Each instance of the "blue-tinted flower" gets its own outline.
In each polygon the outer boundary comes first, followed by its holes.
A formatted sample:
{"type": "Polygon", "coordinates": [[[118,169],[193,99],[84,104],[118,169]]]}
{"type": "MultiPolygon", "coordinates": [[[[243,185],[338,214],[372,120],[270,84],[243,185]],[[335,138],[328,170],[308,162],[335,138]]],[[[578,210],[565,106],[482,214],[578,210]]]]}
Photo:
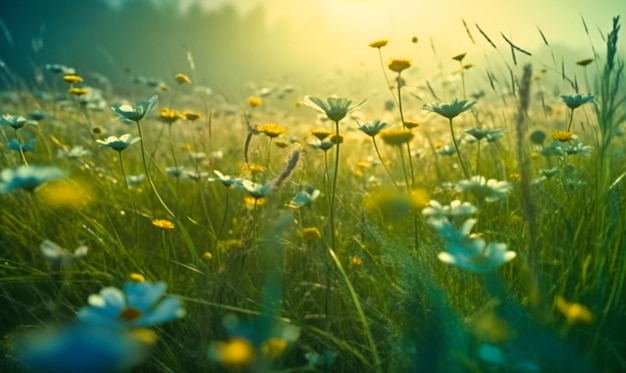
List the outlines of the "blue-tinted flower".
{"type": "Polygon", "coordinates": [[[95,141],[100,144],[104,145],[119,152],[123,151],[129,146],[141,140],[140,137],[134,137],[130,134],[125,134],[119,137],[114,136],[110,136],[103,140],[99,139],[95,141]]]}
{"type": "Polygon", "coordinates": [[[424,105],[423,109],[434,112],[446,118],[451,119],[470,109],[477,102],[475,101],[461,100],[455,99],[453,101],[446,103],[433,103],[424,105]]]}
{"type": "Polygon", "coordinates": [[[219,182],[223,184],[223,185],[227,187],[234,186],[239,187],[242,181],[238,178],[234,178],[230,176],[222,174],[220,171],[216,170],[212,171],[218,176],[214,178],[209,178],[208,180],[212,182],[219,182]]]}
{"type": "Polygon", "coordinates": [[[111,109],[120,116],[124,118],[135,122],[139,122],[156,103],[158,100],[158,96],[154,94],[153,96],[139,105],[140,106],[133,107],[130,105],[126,104],[114,106],[111,109]]]}
{"type": "Polygon", "coordinates": [[[0,125],[4,125],[9,126],[16,130],[21,128],[27,124],[37,124],[37,122],[29,120],[19,115],[4,114],[0,116],[0,125]]]}
{"type": "Polygon", "coordinates": [[[571,95],[562,95],[560,96],[562,100],[569,108],[573,110],[586,103],[588,103],[594,100],[594,96],[592,95],[588,95],[575,94],[571,95]]]}
{"type": "Polygon", "coordinates": [[[487,202],[493,202],[504,198],[511,192],[512,187],[507,181],[499,181],[492,179],[487,180],[482,176],[475,176],[470,179],[462,180],[457,183],[461,191],[470,192],[480,199],[483,199],[487,202]]]}
{"type": "Polygon", "coordinates": [[[91,154],[91,152],[81,145],[77,145],[72,147],[69,151],[67,150],[60,150],[57,152],[57,156],[61,158],[69,158],[76,159],[91,154]]]}
{"type": "Polygon", "coordinates": [[[62,75],[69,74],[76,74],[76,70],[73,68],[65,65],[59,64],[47,64],[46,63],[45,68],[53,73],[58,74],[64,74],[62,75]]]}
{"type": "Polygon", "coordinates": [[[437,219],[443,219],[447,217],[451,217],[468,216],[473,214],[478,210],[475,206],[468,202],[462,202],[458,200],[455,200],[450,203],[450,205],[441,205],[438,201],[434,200],[429,200],[429,206],[422,210],[422,214],[427,217],[437,219]]]}
{"type": "Polygon", "coordinates": [[[20,150],[24,152],[33,151],[35,145],[37,141],[36,137],[32,139],[23,144],[21,144],[16,138],[12,138],[7,144],[8,148],[15,151],[20,151],[20,150]]]}
{"type": "Polygon", "coordinates": [[[473,137],[477,140],[482,140],[484,137],[488,142],[492,142],[503,136],[506,131],[505,129],[482,129],[475,128],[464,131],[473,137]]]}
{"type": "Polygon", "coordinates": [[[50,264],[53,268],[57,268],[71,264],[75,261],[80,259],[87,255],[88,247],[83,245],[77,248],[73,253],[61,247],[55,243],[51,241],[46,239],[41,243],[40,248],[44,257],[48,260],[50,264]]]}
{"type": "Polygon", "coordinates": [[[327,151],[333,147],[336,143],[327,139],[323,139],[325,140],[314,140],[308,143],[308,145],[316,149],[322,150],[326,152],[327,151]]]}
{"type": "Polygon", "coordinates": [[[344,98],[339,98],[331,97],[326,100],[311,96],[305,96],[304,104],[326,115],[331,121],[338,122],[346,116],[350,112],[356,109],[365,103],[365,100],[353,105],[351,100],[344,98]]]}
{"type": "Polygon", "coordinates": [[[145,174],[140,174],[136,175],[128,175],[126,178],[127,181],[129,186],[132,186],[137,185],[144,181],[146,178],[145,174]]]}
{"type": "Polygon", "coordinates": [[[440,233],[446,241],[447,251],[438,254],[438,259],[446,263],[477,273],[484,273],[489,272],[508,262],[516,257],[516,253],[508,250],[507,245],[503,243],[492,242],[488,244],[482,239],[470,234],[471,230],[477,221],[476,219],[469,219],[464,222],[459,231],[446,219],[441,219],[431,218],[427,222],[440,233]]]}
{"type": "Polygon", "coordinates": [[[102,289],[99,294],[91,295],[88,300],[89,306],[82,308],[78,314],[78,319],[84,323],[101,326],[141,327],[155,325],[183,317],[186,314],[179,297],[173,296],[164,296],[167,286],[164,282],[151,283],[146,281],[137,283],[127,282],[124,286],[123,291],[114,287],[107,287],[102,289]]]}
{"type": "Polygon", "coordinates": [[[380,131],[388,126],[388,123],[385,122],[377,119],[378,120],[375,120],[371,123],[364,123],[363,125],[359,125],[358,129],[369,136],[373,137],[377,135],[380,131]]]}
{"type": "Polygon", "coordinates": [[[66,329],[48,328],[18,337],[16,344],[16,356],[21,363],[29,372],[42,373],[106,373],[127,371],[132,367],[142,362],[149,357],[149,351],[156,337],[152,331],[153,341],[138,337],[136,333],[121,329],[102,328],[83,325],[76,325],[66,329]]]}
{"type": "Polygon", "coordinates": [[[273,187],[273,183],[259,184],[246,179],[242,180],[241,179],[241,183],[236,185],[236,186],[245,191],[249,193],[253,198],[258,199],[265,197],[269,194],[273,187]]]}
{"type": "Polygon", "coordinates": [[[18,189],[24,189],[29,191],[33,191],[37,187],[49,181],[60,179],[66,174],[60,169],[53,166],[27,166],[23,165],[13,169],[5,169],[0,172],[0,193],[8,192],[18,189]]]}
{"type": "Polygon", "coordinates": [[[293,199],[289,202],[288,207],[296,209],[306,206],[310,206],[319,196],[321,192],[315,188],[310,190],[303,190],[299,191],[293,199]]]}
{"type": "Polygon", "coordinates": [[[171,167],[166,167],[165,172],[170,175],[176,178],[178,178],[182,176],[184,171],[185,171],[185,167],[183,166],[169,166],[171,167]]]}

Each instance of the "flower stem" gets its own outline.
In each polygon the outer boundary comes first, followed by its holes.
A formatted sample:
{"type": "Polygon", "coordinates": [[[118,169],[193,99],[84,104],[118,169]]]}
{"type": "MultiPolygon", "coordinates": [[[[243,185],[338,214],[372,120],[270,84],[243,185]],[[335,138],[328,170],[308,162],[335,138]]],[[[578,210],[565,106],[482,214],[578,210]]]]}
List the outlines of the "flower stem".
{"type": "Polygon", "coordinates": [[[399,188],[399,187],[394,179],[392,174],[382,158],[381,154],[377,145],[375,137],[372,137],[373,142],[375,150],[381,163],[388,174],[395,187],[399,188]]]}
{"type": "Polygon", "coordinates": [[[452,137],[456,150],[458,158],[464,172],[465,176],[469,179],[470,177],[465,165],[463,161],[461,156],[456,138],[453,129],[452,122],[452,118],[449,118],[449,124],[452,137]]]}
{"type": "Polygon", "coordinates": [[[572,125],[574,109],[572,108],[570,111],[570,117],[567,129],[567,132],[570,132],[571,126],[572,125]]]}
{"type": "Polygon", "coordinates": [[[19,145],[18,143],[20,155],[25,165],[25,166],[29,167],[29,165],[26,159],[25,154],[23,150],[23,140],[21,136],[19,134],[18,129],[15,129],[15,133],[17,140],[18,138],[19,145]]]}
{"type": "Polygon", "coordinates": [[[150,185],[157,198],[166,211],[173,217],[176,217],[172,210],[168,207],[158,192],[149,172],[146,157],[146,152],[144,142],[144,138],[142,132],[141,126],[139,121],[136,121],[139,135],[141,139],[140,141],[141,147],[142,159],[145,172],[150,185]]]}
{"type": "MultiPolygon", "coordinates": [[[[398,73],[397,81],[397,85],[398,103],[401,120],[404,128],[406,129],[403,112],[401,93],[401,82],[400,73],[398,73]]],[[[409,162],[410,171],[411,177],[411,183],[410,187],[407,181],[406,189],[414,188],[415,184],[415,180],[413,166],[411,152],[410,145],[407,141],[406,146],[409,162]]],[[[404,164],[403,167],[404,169],[404,164]]]]}
{"type": "Polygon", "coordinates": [[[398,106],[398,102],[393,92],[392,86],[390,82],[387,74],[385,68],[382,58],[382,53],[380,48],[378,48],[378,51],[379,59],[384,76],[387,84],[387,88],[388,88],[391,94],[393,100],[398,106]]]}
{"type": "Polygon", "coordinates": [[[135,200],[131,192],[130,186],[129,186],[124,167],[122,157],[122,151],[118,151],[118,157],[121,170],[122,176],[124,180],[127,191],[130,199],[133,205],[133,207],[135,218],[135,232],[138,232],[138,212],[135,200]]]}
{"type": "MultiPolygon", "coordinates": [[[[476,166],[476,175],[479,175],[480,173],[479,168],[480,156],[481,144],[481,140],[478,140],[478,145],[477,143],[478,150],[477,148],[476,166]]],[[[458,153],[458,150],[457,151],[458,153]]]]}
{"type": "MultiPolygon", "coordinates": [[[[331,246],[333,251],[336,251],[335,224],[334,219],[335,211],[336,187],[338,175],[339,160],[340,152],[340,144],[337,140],[336,146],[335,167],[334,167],[332,187],[331,193],[330,210],[331,239],[331,246]]],[[[335,121],[336,138],[339,139],[339,121],[335,121]]]]}

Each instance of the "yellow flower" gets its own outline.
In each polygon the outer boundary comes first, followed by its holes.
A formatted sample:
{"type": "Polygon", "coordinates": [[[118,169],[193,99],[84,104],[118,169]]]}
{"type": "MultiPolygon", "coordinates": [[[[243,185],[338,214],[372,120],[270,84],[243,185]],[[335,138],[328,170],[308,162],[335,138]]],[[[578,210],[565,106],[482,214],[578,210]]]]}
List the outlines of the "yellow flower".
{"type": "Polygon", "coordinates": [[[190,152],[192,149],[192,145],[189,143],[184,143],[180,145],[180,150],[184,152],[190,152]]]}
{"type": "Polygon", "coordinates": [[[255,206],[255,202],[256,204],[256,206],[259,207],[264,206],[266,203],[266,199],[264,198],[260,198],[256,199],[252,197],[244,197],[244,205],[247,207],[251,208],[255,206]]]}
{"type": "Polygon", "coordinates": [[[420,123],[416,121],[412,120],[406,120],[403,122],[405,128],[410,129],[416,128],[420,126],[420,123]]]}
{"type": "Polygon", "coordinates": [[[91,196],[92,192],[88,185],[76,181],[68,180],[62,180],[43,185],[37,192],[38,196],[43,203],[53,208],[80,208],[86,206],[92,201],[91,196]]]}
{"type": "Polygon", "coordinates": [[[287,132],[284,128],[276,124],[263,124],[265,125],[261,125],[258,129],[258,132],[262,133],[271,138],[274,138],[284,134],[287,132]]]}
{"type": "Polygon", "coordinates": [[[259,106],[262,104],[262,100],[260,97],[256,96],[249,96],[247,100],[249,106],[254,108],[259,106]]]}
{"type": "Polygon", "coordinates": [[[244,338],[236,337],[227,342],[220,342],[215,347],[215,357],[224,367],[235,369],[241,369],[250,365],[255,360],[255,354],[254,347],[250,341],[244,338]]]}
{"type": "Polygon", "coordinates": [[[513,182],[519,181],[521,179],[521,175],[518,173],[511,173],[509,176],[509,180],[513,182]]]}
{"type": "Polygon", "coordinates": [[[565,317],[569,325],[570,324],[589,324],[593,322],[593,315],[591,311],[586,307],[578,303],[571,303],[567,301],[561,296],[557,296],[555,303],[557,308],[565,317]]]}
{"type": "Polygon", "coordinates": [[[153,225],[162,229],[174,229],[175,227],[174,223],[170,221],[163,219],[154,219],[152,222],[153,225]]]}
{"type": "Polygon", "coordinates": [[[354,256],[351,258],[350,265],[356,267],[360,267],[362,264],[362,258],[361,260],[358,256],[354,256]]]}
{"type": "Polygon", "coordinates": [[[182,84],[191,83],[191,79],[185,74],[181,73],[179,73],[175,75],[175,80],[180,84],[182,84]]]}
{"type": "Polygon", "coordinates": [[[530,154],[530,158],[533,159],[538,159],[540,157],[540,153],[535,151],[530,154]]]}
{"type": "Polygon", "coordinates": [[[557,130],[552,133],[552,137],[557,140],[561,142],[565,142],[569,141],[573,139],[573,134],[570,132],[563,130],[557,130]]]}
{"type": "Polygon", "coordinates": [[[78,75],[74,74],[65,74],[62,79],[66,82],[72,84],[80,83],[83,82],[83,78],[78,75]]]}
{"type": "Polygon", "coordinates": [[[138,273],[131,273],[130,276],[130,281],[137,283],[146,281],[145,280],[145,277],[142,275],[138,273]]]}
{"type": "Polygon", "coordinates": [[[182,113],[182,114],[185,118],[185,119],[190,121],[194,121],[200,118],[200,114],[195,112],[187,111],[185,112],[182,113]]]}
{"type": "Polygon", "coordinates": [[[585,58],[587,59],[583,59],[576,61],[576,64],[583,67],[588,65],[592,63],[595,60],[592,58],[585,58]]]}
{"type": "Polygon", "coordinates": [[[379,49],[387,45],[389,40],[387,39],[381,39],[372,42],[368,44],[370,48],[375,48],[379,49]]]}
{"type": "Polygon", "coordinates": [[[159,83],[158,89],[160,89],[160,90],[165,92],[170,90],[170,88],[167,84],[163,83],[161,83],[160,85],[159,83]]]}
{"type": "Polygon", "coordinates": [[[263,173],[265,170],[263,166],[256,164],[252,163],[247,166],[248,169],[253,175],[263,173]]]}
{"type": "Polygon", "coordinates": [[[452,57],[452,59],[460,62],[464,59],[467,53],[462,53],[457,55],[456,55],[452,57]]]}
{"type": "Polygon", "coordinates": [[[317,240],[321,238],[321,233],[318,228],[314,227],[306,227],[308,228],[303,228],[299,233],[301,238],[306,241],[313,241],[317,240]]]}
{"type": "Polygon", "coordinates": [[[202,258],[205,262],[207,262],[211,261],[213,257],[212,253],[211,253],[207,251],[203,253],[202,258]]]}
{"type": "Polygon", "coordinates": [[[399,74],[404,70],[410,67],[411,67],[411,60],[409,59],[394,59],[396,58],[389,60],[388,67],[389,69],[399,74]]]}
{"type": "Polygon", "coordinates": [[[395,146],[399,146],[409,142],[413,139],[414,135],[411,131],[403,129],[392,129],[390,130],[385,130],[380,132],[380,136],[385,143],[389,145],[395,146]]]}
{"type": "Polygon", "coordinates": [[[321,141],[323,140],[332,134],[333,134],[333,132],[327,129],[321,128],[317,128],[319,129],[314,129],[310,131],[310,133],[321,141]]]}
{"type": "Polygon", "coordinates": [[[183,114],[178,111],[171,109],[167,108],[163,108],[159,110],[158,115],[159,120],[168,124],[172,124],[173,123],[179,119],[184,119],[185,117],[183,114]]]}
{"type": "Polygon", "coordinates": [[[82,96],[86,95],[89,91],[85,88],[73,87],[68,90],[68,93],[75,96],[82,96]]]}
{"type": "Polygon", "coordinates": [[[287,341],[281,338],[274,337],[267,340],[263,343],[261,347],[261,351],[265,357],[271,359],[275,359],[279,357],[283,354],[286,349],[288,345],[287,341]]]}

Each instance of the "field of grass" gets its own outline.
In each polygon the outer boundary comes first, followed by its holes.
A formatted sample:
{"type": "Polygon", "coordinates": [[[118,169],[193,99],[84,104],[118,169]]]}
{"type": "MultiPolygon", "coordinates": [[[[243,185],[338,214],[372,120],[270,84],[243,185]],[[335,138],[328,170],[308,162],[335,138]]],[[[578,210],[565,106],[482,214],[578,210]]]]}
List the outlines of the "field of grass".
{"type": "MultiPolygon", "coordinates": [[[[140,78],[112,87],[63,65],[47,65],[43,84],[35,89],[10,76],[0,99],[0,160],[0,294],[1,370],[48,372],[197,372],[202,371],[271,372],[503,372],[626,372],[626,181],[624,126],[626,118],[624,63],[617,50],[620,19],[616,17],[595,55],[586,60],[541,62],[511,42],[488,66],[473,66],[470,55],[449,56],[459,67],[450,79],[411,74],[418,62],[385,54],[387,39],[371,42],[372,60],[381,65],[381,86],[374,99],[345,76],[345,90],[304,92],[284,81],[266,89],[249,89],[238,102],[196,84],[193,68],[162,80],[140,78]]],[[[489,35],[477,26],[469,37],[497,49],[489,35]]]]}

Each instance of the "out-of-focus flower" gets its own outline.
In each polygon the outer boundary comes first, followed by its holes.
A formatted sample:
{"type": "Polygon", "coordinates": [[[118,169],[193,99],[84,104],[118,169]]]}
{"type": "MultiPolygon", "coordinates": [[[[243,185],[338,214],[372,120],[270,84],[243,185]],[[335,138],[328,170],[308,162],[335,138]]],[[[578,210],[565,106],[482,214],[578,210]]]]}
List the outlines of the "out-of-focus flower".
{"type": "Polygon", "coordinates": [[[32,124],[36,125],[38,122],[29,120],[21,116],[17,115],[5,114],[0,115],[0,125],[11,126],[15,131],[23,127],[27,124],[32,124]]]}
{"type": "Polygon", "coordinates": [[[35,144],[36,146],[37,139],[35,138],[32,139],[23,144],[20,143],[17,139],[13,138],[7,144],[8,148],[15,151],[19,151],[26,152],[33,151],[35,144]]]}
{"type": "Polygon", "coordinates": [[[249,106],[254,108],[259,106],[262,104],[262,100],[261,97],[255,96],[249,96],[247,100],[249,106]]]}
{"type": "Polygon", "coordinates": [[[594,100],[594,95],[589,95],[573,94],[571,95],[561,95],[560,97],[565,104],[571,109],[573,110],[586,103],[588,103],[594,100]]]}
{"type": "Polygon", "coordinates": [[[565,317],[569,325],[570,324],[589,324],[593,322],[593,314],[588,308],[583,305],[576,303],[569,302],[562,297],[557,295],[555,302],[557,308],[565,317]]]}
{"type": "Polygon", "coordinates": [[[367,135],[372,137],[376,136],[379,132],[388,126],[388,123],[377,119],[370,123],[365,123],[361,125],[359,125],[358,129],[367,135]]]}
{"type": "Polygon", "coordinates": [[[106,373],[127,371],[148,358],[150,350],[156,341],[156,333],[145,329],[132,331],[116,328],[96,327],[79,324],[66,328],[46,328],[19,337],[16,342],[16,356],[28,371],[52,373],[80,373],[84,372],[97,373],[106,373]]]}
{"type": "Polygon", "coordinates": [[[388,129],[380,132],[380,136],[384,143],[388,145],[395,146],[400,146],[409,142],[414,138],[414,133],[409,130],[403,129],[388,129]]]}
{"type": "Polygon", "coordinates": [[[289,202],[288,207],[295,209],[297,209],[305,206],[309,206],[318,198],[321,193],[319,190],[311,188],[299,191],[293,199],[289,202]]]}
{"type": "Polygon", "coordinates": [[[258,133],[262,133],[271,138],[274,138],[284,134],[287,132],[286,129],[276,124],[265,124],[258,127],[258,133]]]}
{"type": "Polygon", "coordinates": [[[91,154],[91,151],[87,150],[84,146],[80,145],[75,145],[77,146],[73,146],[70,150],[61,150],[63,149],[58,150],[57,155],[58,157],[63,158],[68,158],[75,159],[83,157],[91,154]]]}
{"type": "Polygon", "coordinates": [[[409,59],[404,59],[392,58],[388,63],[388,68],[393,71],[399,74],[404,70],[410,68],[412,64],[411,60],[409,59]]]}
{"type": "Polygon", "coordinates": [[[512,187],[507,181],[499,181],[492,179],[487,180],[482,176],[475,176],[470,179],[462,180],[458,182],[458,186],[461,191],[470,192],[480,199],[483,199],[487,202],[494,202],[504,198],[510,193],[512,187]]]}
{"type": "Polygon", "coordinates": [[[571,132],[563,130],[557,130],[552,133],[552,137],[556,140],[563,143],[571,140],[575,137],[574,136],[571,132]]]}
{"type": "Polygon", "coordinates": [[[5,169],[0,172],[0,194],[18,189],[23,189],[28,191],[32,191],[39,186],[49,181],[56,180],[64,177],[65,173],[60,169],[54,166],[27,166],[23,165],[13,169],[5,169]]]}
{"type": "Polygon", "coordinates": [[[153,225],[159,228],[164,229],[173,229],[175,228],[175,224],[172,222],[168,220],[162,219],[154,219],[152,222],[153,225]]]}
{"type": "Polygon", "coordinates": [[[422,210],[423,215],[430,218],[441,219],[448,217],[452,217],[467,216],[474,214],[477,210],[475,206],[468,202],[462,202],[458,200],[455,200],[450,203],[450,205],[441,205],[438,201],[434,200],[430,200],[428,204],[429,206],[422,210]]]}
{"type": "Polygon", "coordinates": [[[88,252],[88,247],[83,245],[79,247],[72,253],[53,242],[46,239],[41,243],[40,248],[44,256],[49,262],[52,268],[57,269],[61,267],[66,266],[86,256],[88,252]]]}
{"type": "Polygon", "coordinates": [[[185,74],[181,73],[177,73],[174,78],[178,84],[186,84],[191,83],[191,79],[185,74]]]}
{"type": "Polygon", "coordinates": [[[218,177],[212,178],[207,179],[212,182],[219,182],[223,184],[224,186],[229,187],[234,186],[238,187],[241,183],[241,179],[222,174],[221,172],[217,170],[213,170],[214,174],[218,177]]]}
{"type": "Polygon", "coordinates": [[[89,306],[83,307],[78,314],[79,321],[92,325],[106,327],[143,327],[161,324],[184,316],[185,312],[180,299],[175,296],[164,296],[167,286],[164,282],[151,283],[152,282],[127,282],[122,290],[112,287],[103,288],[99,294],[91,295],[88,299],[89,306]]]}
{"type": "Polygon", "coordinates": [[[387,45],[389,41],[388,39],[381,39],[372,42],[368,44],[369,47],[379,49],[387,45]]]}

